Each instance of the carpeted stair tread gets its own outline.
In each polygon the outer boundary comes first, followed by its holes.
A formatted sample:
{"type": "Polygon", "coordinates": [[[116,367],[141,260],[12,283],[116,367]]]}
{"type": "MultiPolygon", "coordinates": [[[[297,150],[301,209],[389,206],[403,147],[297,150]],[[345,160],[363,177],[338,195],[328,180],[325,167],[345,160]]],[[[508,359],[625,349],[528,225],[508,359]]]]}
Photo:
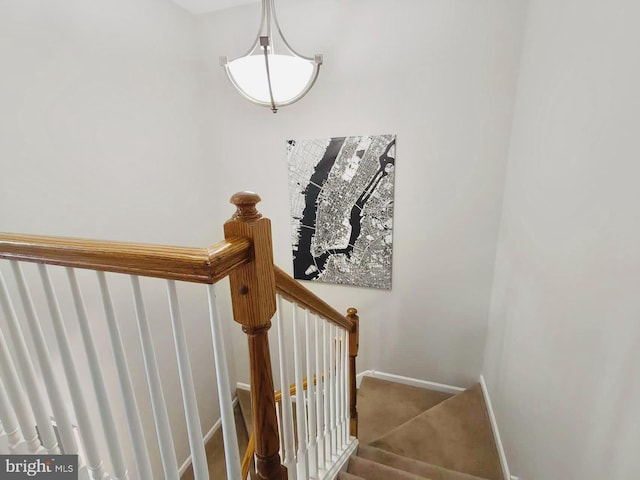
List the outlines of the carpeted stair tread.
{"type": "Polygon", "coordinates": [[[439,466],[429,464],[405,457],[367,445],[359,445],[357,455],[359,457],[382,464],[420,476],[434,480],[484,480],[479,477],[446,469],[439,466]]]}
{"type": "Polygon", "coordinates": [[[370,377],[364,377],[358,391],[358,409],[360,418],[358,436],[360,443],[367,443],[374,440],[423,412],[449,398],[451,394],[415,387],[370,377]]]}
{"type": "Polygon", "coordinates": [[[356,476],[347,472],[339,472],[338,476],[337,477],[338,480],[365,480],[361,478],[363,477],[356,476]]]}
{"type": "Polygon", "coordinates": [[[422,462],[443,467],[447,469],[469,474],[489,480],[503,480],[503,475],[481,387],[477,385],[440,403],[387,433],[369,444],[374,447],[422,462]]]}
{"type": "MultiPolygon", "coordinates": [[[[252,415],[251,396],[250,391],[242,389],[237,389],[236,393],[238,400],[239,409],[242,415],[243,422],[248,436],[249,437],[253,431],[253,422],[252,415]]],[[[257,480],[257,476],[255,470],[254,461],[252,461],[250,467],[249,474],[250,480],[257,480]]],[[[241,458],[244,454],[245,450],[241,450],[240,452],[241,458]]]]}
{"type": "MultiPolygon", "coordinates": [[[[222,428],[218,428],[215,432],[212,437],[207,443],[205,447],[208,468],[211,479],[222,480],[227,480],[224,449],[224,445],[222,428]]],[[[242,456],[247,446],[248,438],[240,409],[237,405],[234,409],[234,417],[238,441],[238,446],[242,456]]],[[[195,478],[192,465],[190,465],[181,477],[181,480],[192,480],[195,478]]],[[[232,480],[238,479],[228,479],[232,480]]]]}
{"type": "Polygon", "coordinates": [[[424,480],[429,477],[424,477],[420,476],[369,460],[356,456],[352,456],[349,461],[347,472],[352,474],[365,480],[424,480]]]}
{"type": "Polygon", "coordinates": [[[237,389],[236,393],[246,428],[247,431],[250,435],[253,431],[252,409],[251,404],[251,396],[250,391],[242,389],[237,389]]]}

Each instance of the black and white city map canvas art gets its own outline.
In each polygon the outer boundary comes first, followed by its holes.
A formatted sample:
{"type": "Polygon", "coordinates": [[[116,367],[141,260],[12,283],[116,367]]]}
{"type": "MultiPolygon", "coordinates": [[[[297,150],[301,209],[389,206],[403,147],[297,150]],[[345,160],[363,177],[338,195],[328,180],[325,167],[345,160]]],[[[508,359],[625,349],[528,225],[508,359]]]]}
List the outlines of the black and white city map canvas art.
{"type": "Polygon", "coordinates": [[[292,227],[294,278],[385,289],[391,289],[394,195],[395,135],[372,135],[319,139],[289,140],[287,147],[292,227]]]}

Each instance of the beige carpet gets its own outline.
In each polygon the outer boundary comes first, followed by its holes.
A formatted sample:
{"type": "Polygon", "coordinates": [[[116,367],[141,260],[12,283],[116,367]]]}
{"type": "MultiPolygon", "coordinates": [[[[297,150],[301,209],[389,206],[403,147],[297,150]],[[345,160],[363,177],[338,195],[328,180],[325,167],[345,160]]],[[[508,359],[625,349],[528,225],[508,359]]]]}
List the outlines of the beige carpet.
{"type": "Polygon", "coordinates": [[[443,393],[381,380],[370,377],[364,377],[360,386],[357,400],[359,420],[358,429],[358,438],[361,444],[367,444],[432,407],[451,397],[451,394],[443,393]]]}
{"type": "MultiPolygon", "coordinates": [[[[455,396],[443,393],[365,377],[358,392],[359,430],[360,446],[356,455],[351,458],[346,472],[341,472],[337,478],[345,480],[503,480],[503,476],[481,388],[477,385],[455,396]]],[[[241,456],[245,451],[248,439],[246,425],[252,429],[250,397],[247,391],[237,390],[239,405],[235,411],[241,456]]],[[[206,447],[211,479],[226,479],[221,431],[217,431],[206,447]]],[[[194,479],[190,468],[182,478],[186,480],[194,479]]]]}
{"type": "MultiPolygon", "coordinates": [[[[238,402],[246,430],[247,434],[250,436],[253,431],[253,425],[251,401],[251,396],[250,391],[240,389],[236,389],[236,394],[239,402],[238,402]]],[[[252,460],[249,473],[249,478],[252,480],[257,480],[257,476],[255,472],[255,468],[254,461],[252,460]]],[[[240,451],[241,458],[244,456],[246,448],[240,451]]]]}
{"type": "Polygon", "coordinates": [[[237,389],[236,392],[240,409],[245,426],[249,435],[253,430],[253,422],[252,415],[251,398],[250,391],[241,389],[237,389]]]}
{"type": "MultiPolygon", "coordinates": [[[[220,428],[214,434],[206,445],[206,453],[210,479],[221,480],[227,480],[224,452],[222,429],[220,428]]],[[[238,437],[238,444],[241,457],[246,449],[248,441],[248,437],[241,411],[239,405],[234,408],[235,423],[238,437]]],[[[194,480],[194,474],[191,465],[185,472],[181,478],[183,480],[194,480]]]]}
{"type": "Polygon", "coordinates": [[[369,446],[365,445],[360,445],[357,452],[357,456],[361,459],[366,459],[379,464],[395,468],[404,472],[411,473],[420,477],[435,480],[483,480],[478,477],[467,474],[446,469],[436,465],[429,464],[398,455],[369,446]]]}
{"type": "MultiPolygon", "coordinates": [[[[480,385],[479,384],[444,401],[418,415],[373,441],[370,445],[379,449],[422,462],[473,475],[489,480],[503,480],[503,476],[489,418],[480,385]]],[[[374,419],[361,419],[361,421],[377,421],[374,419]]]]}

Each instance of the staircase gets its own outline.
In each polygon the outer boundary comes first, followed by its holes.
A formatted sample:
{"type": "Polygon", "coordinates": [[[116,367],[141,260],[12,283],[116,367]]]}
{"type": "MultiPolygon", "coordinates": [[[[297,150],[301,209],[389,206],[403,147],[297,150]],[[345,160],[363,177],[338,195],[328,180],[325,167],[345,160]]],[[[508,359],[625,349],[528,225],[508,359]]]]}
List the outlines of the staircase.
{"type": "Polygon", "coordinates": [[[0,325],[0,454],[78,454],[83,445],[78,467],[80,480],[101,480],[105,478],[178,479],[184,469],[184,479],[224,478],[223,468],[231,480],[244,478],[240,454],[247,440],[253,447],[246,456],[245,473],[252,458],[258,478],[274,480],[285,478],[304,480],[424,478],[499,480],[503,478],[481,390],[477,385],[455,396],[367,378],[356,393],[356,378],[360,323],[356,308],[340,313],[273,263],[270,224],[255,208],[261,197],[252,192],[239,192],[230,198],[237,211],[224,225],[225,239],[207,247],[181,247],[17,234],[0,234],[0,312],[7,326],[0,325]],[[225,350],[223,321],[214,283],[228,277],[233,319],[247,336],[254,430],[251,439],[237,437],[236,423],[252,428],[233,407],[225,350]],[[194,372],[183,317],[210,337],[214,359],[207,359],[206,383],[215,375],[222,426],[204,446],[194,372]],[[179,384],[192,468],[179,467],[165,395],[177,396],[165,387],[172,379],[166,368],[161,370],[151,331],[170,322],[171,332],[164,338],[162,356],[172,354],[178,372],[173,385],[179,384]],[[183,298],[182,289],[201,288],[201,300],[207,299],[208,311],[183,298]],[[147,315],[145,297],[155,303],[166,295],[168,312],[147,315]],[[139,405],[152,411],[154,428],[145,430],[139,405]],[[269,334],[273,322],[278,367],[272,367],[269,334]],[[93,328],[111,345],[111,355],[97,348],[93,328]],[[105,382],[103,367],[117,372],[117,385],[105,382]],[[146,395],[136,394],[133,380],[146,379],[146,395]],[[121,401],[113,409],[106,392],[119,391],[121,401]],[[125,463],[126,434],[133,453],[132,466],[125,463]],[[130,363],[126,353],[133,348],[144,360],[130,363]],[[60,357],[62,374],[50,354],[50,345],[60,357]],[[278,373],[282,393],[274,393],[274,371],[278,373]],[[129,329],[121,329],[135,320],[137,334],[129,329]],[[173,341],[174,352],[164,351],[164,346],[173,341]],[[128,309],[124,319],[119,319],[124,304],[128,309]],[[82,290],[91,292],[86,303],[82,290]]]}
{"type": "MultiPolygon", "coordinates": [[[[359,425],[359,447],[357,453],[350,459],[346,469],[338,474],[338,480],[504,480],[484,400],[480,386],[476,385],[456,395],[399,384],[365,376],[358,391],[359,425]]],[[[251,431],[249,392],[238,390],[238,397],[247,431],[251,431]]]]}

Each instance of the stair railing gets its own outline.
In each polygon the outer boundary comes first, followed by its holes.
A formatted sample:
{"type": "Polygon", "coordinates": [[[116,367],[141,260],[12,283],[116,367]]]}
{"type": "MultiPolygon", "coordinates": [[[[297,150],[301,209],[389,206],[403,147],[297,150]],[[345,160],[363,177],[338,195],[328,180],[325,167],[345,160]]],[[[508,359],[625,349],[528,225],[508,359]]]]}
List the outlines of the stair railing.
{"type": "Polygon", "coordinates": [[[293,479],[324,478],[354,444],[350,438],[349,419],[350,413],[355,413],[352,422],[357,425],[355,386],[355,360],[358,342],[358,321],[355,309],[351,309],[347,318],[273,264],[272,255],[270,221],[263,218],[256,208],[259,196],[243,193],[234,196],[231,201],[236,205],[237,211],[233,218],[225,224],[225,235],[231,237],[240,235],[251,239],[254,246],[254,262],[230,273],[231,293],[235,319],[242,324],[249,338],[249,347],[256,469],[259,478],[272,479],[289,478],[293,479]],[[296,429],[293,428],[293,406],[289,389],[283,388],[281,416],[277,414],[270,354],[267,334],[275,314],[278,339],[278,360],[281,385],[289,385],[291,376],[288,365],[289,345],[293,345],[294,383],[302,386],[304,378],[323,377],[322,372],[327,372],[327,380],[317,389],[310,382],[308,390],[297,389],[295,395],[296,429]],[[284,314],[284,303],[291,305],[292,342],[285,341],[284,314]],[[347,338],[351,334],[352,350],[347,338]]]}
{"type": "MultiPolygon", "coordinates": [[[[228,479],[240,479],[241,473],[219,310],[213,284],[229,276],[234,320],[242,325],[249,343],[256,468],[258,478],[272,480],[290,478],[320,478],[353,443],[358,428],[355,398],[355,359],[358,347],[358,318],[354,308],[344,317],[273,264],[270,224],[257,210],[258,195],[246,191],[231,197],[237,212],[224,226],[225,240],[208,248],[190,248],[0,233],[0,259],[8,259],[13,275],[10,289],[0,271],[0,304],[12,349],[0,329],[0,453],[82,453],[80,479],[102,480],[105,474],[114,479],[153,479],[147,443],[132,382],[110,285],[105,272],[129,275],[148,392],[164,478],[177,480],[180,476],[158,363],[140,277],[165,279],[172,331],[194,475],[197,480],[209,478],[199,413],[177,284],[205,284],[223,433],[228,479]],[[293,336],[297,384],[302,384],[302,356],[306,355],[306,373],[322,379],[318,388],[297,391],[295,406],[298,411],[298,450],[285,467],[279,459],[285,442],[292,419],[278,418],[267,333],[278,304],[292,302],[294,316],[303,308],[306,328],[306,353],[300,335],[293,336]],[[101,368],[103,361],[96,347],[93,330],[97,326],[94,309],[87,309],[79,279],[86,277],[77,270],[95,270],[134,457],[137,475],[127,468],[101,368]],[[70,341],[68,316],[76,316],[102,427],[95,429],[87,405],[88,399],[78,372],[78,357],[70,341]],[[36,262],[50,321],[46,323],[22,265],[36,262]],[[72,303],[75,315],[62,308],[55,282],[60,272],[50,266],[64,267],[72,303]],[[57,374],[45,335],[52,327],[62,365],[64,381],[57,374]],[[21,306],[17,310],[10,290],[17,291],[21,306]],[[310,333],[311,317],[315,326],[312,347],[310,333]],[[76,440],[75,421],[81,446],[76,440]],[[286,434],[281,445],[279,432],[286,434]],[[105,471],[105,458],[111,471],[105,471]],[[101,440],[98,431],[105,432],[101,440]]],[[[282,343],[279,354],[281,369],[287,348],[282,343]]],[[[296,320],[293,325],[296,330],[302,325],[296,320]]]]}
{"type": "Polygon", "coordinates": [[[290,477],[296,479],[317,479],[334,478],[335,470],[355,447],[357,430],[355,358],[357,354],[358,334],[358,317],[355,309],[349,309],[347,316],[341,314],[280,269],[275,267],[278,309],[275,317],[278,339],[278,350],[280,385],[288,385],[293,380],[291,388],[282,390],[278,419],[283,436],[280,453],[290,477]],[[289,368],[289,360],[293,360],[293,373],[289,368]],[[352,430],[349,418],[354,413],[352,430]]]}
{"type": "Polygon", "coordinates": [[[140,345],[164,477],[177,480],[180,475],[158,363],[140,277],[165,278],[175,351],[193,469],[196,479],[209,479],[193,376],[177,285],[184,282],[205,284],[209,305],[209,319],[220,408],[227,452],[227,471],[232,472],[230,478],[240,475],[239,455],[233,419],[232,401],[219,316],[213,284],[241,265],[250,263],[252,246],[248,238],[234,237],[207,248],[189,248],[25,235],[0,234],[0,258],[8,260],[13,274],[11,284],[18,293],[19,303],[14,301],[4,277],[0,271],[0,301],[9,339],[0,331],[0,419],[6,438],[4,453],[40,454],[53,453],[82,454],[79,467],[80,478],[103,480],[104,475],[116,479],[138,478],[144,480],[154,478],[147,441],[151,435],[145,436],[136,395],[110,286],[105,272],[129,275],[140,345]],[[115,367],[137,474],[131,474],[124,460],[122,432],[117,429],[102,368],[105,364],[115,367]],[[95,307],[88,309],[83,296],[90,288],[80,286],[81,268],[95,271],[98,290],[104,313],[113,358],[107,359],[99,355],[94,332],[100,326],[95,307]],[[78,325],[97,405],[101,428],[96,428],[91,418],[89,389],[79,372],[83,359],[68,332],[75,331],[78,325]],[[43,314],[37,298],[25,263],[36,263],[48,310],[43,314]],[[57,370],[52,351],[58,350],[62,365],[63,379],[57,370]],[[60,273],[66,273],[68,288],[54,284],[60,273]],[[62,300],[73,304],[74,309],[62,309],[62,300]],[[55,343],[45,334],[53,328],[55,343]],[[50,266],[64,266],[64,271],[55,271],[50,266]],[[28,339],[35,347],[31,352],[27,346],[28,339]],[[36,365],[42,373],[41,379],[36,375],[36,365]],[[14,355],[10,355],[8,343],[12,344],[14,355]],[[57,440],[54,427],[59,434],[61,445],[57,440]],[[77,422],[78,444],[74,426],[77,422]]]}

